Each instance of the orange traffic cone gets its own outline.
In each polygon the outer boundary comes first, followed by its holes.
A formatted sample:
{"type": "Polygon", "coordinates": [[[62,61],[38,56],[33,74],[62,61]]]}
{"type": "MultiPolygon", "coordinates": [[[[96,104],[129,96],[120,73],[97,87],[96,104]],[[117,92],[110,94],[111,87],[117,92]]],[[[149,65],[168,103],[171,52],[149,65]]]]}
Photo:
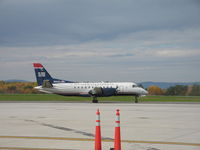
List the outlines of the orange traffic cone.
{"type": "Polygon", "coordinates": [[[114,146],[114,150],[121,150],[121,142],[120,127],[120,116],[119,109],[117,109],[116,112],[116,120],[115,124],[116,122],[115,129],[115,133],[114,146]]]}
{"type": "Polygon", "coordinates": [[[96,113],[96,125],[95,140],[95,150],[101,150],[101,135],[100,120],[100,115],[99,108],[96,113]]]}

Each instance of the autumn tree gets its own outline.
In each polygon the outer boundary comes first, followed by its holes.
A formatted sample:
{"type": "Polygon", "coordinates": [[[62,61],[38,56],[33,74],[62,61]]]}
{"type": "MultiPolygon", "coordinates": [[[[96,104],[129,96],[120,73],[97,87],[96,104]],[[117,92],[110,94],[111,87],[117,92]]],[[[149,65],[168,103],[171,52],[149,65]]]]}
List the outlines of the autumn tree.
{"type": "Polygon", "coordinates": [[[36,82],[8,82],[0,81],[0,93],[9,93],[7,94],[11,93],[26,94],[37,93],[41,93],[39,92],[33,88],[38,85],[37,84],[36,82]]]}
{"type": "Polygon", "coordinates": [[[164,92],[160,87],[153,85],[149,87],[148,86],[148,90],[147,88],[149,95],[163,95],[164,93],[164,92]]]}

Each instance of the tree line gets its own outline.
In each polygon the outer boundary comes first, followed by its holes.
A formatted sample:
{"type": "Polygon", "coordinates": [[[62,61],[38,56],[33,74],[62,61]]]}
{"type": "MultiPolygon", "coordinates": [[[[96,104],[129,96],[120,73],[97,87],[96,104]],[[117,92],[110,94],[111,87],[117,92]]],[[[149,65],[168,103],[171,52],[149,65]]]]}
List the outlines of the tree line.
{"type": "MultiPolygon", "coordinates": [[[[169,95],[186,96],[200,96],[200,85],[190,85],[188,86],[184,85],[180,85],[172,86],[166,89],[162,89],[159,87],[154,85],[147,87],[147,91],[149,92],[149,95],[169,95]]],[[[34,87],[38,85],[37,84],[36,82],[10,82],[0,81],[0,94],[10,94],[14,93],[23,94],[32,94],[41,93],[34,89],[34,87]]],[[[140,86],[142,86],[141,84],[140,86]]]]}
{"type": "Polygon", "coordinates": [[[181,96],[200,96],[200,85],[196,85],[197,84],[193,85],[178,85],[172,86],[166,89],[162,89],[159,87],[154,85],[147,88],[147,89],[149,93],[149,95],[170,95],[174,96],[172,95],[181,96]]]}
{"type": "Polygon", "coordinates": [[[30,94],[39,93],[38,91],[33,88],[38,85],[37,84],[36,82],[10,82],[0,81],[0,94],[12,94],[16,93],[23,94],[30,94]]]}

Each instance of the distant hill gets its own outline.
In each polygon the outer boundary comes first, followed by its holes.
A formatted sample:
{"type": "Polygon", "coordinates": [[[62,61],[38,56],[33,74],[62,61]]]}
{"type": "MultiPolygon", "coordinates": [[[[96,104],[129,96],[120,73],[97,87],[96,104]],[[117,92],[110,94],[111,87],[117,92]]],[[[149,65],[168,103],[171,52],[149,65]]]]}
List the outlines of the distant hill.
{"type": "Polygon", "coordinates": [[[141,85],[145,88],[148,88],[150,86],[155,85],[163,89],[166,89],[172,86],[179,85],[191,85],[196,84],[200,85],[200,82],[141,82],[137,84],[143,84],[141,85]]]}
{"type": "Polygon", "coordinates": [[[6,82],[28,82],[30,81],[16,79],[12,79],[8,80],[3,80],[6,82]]]}

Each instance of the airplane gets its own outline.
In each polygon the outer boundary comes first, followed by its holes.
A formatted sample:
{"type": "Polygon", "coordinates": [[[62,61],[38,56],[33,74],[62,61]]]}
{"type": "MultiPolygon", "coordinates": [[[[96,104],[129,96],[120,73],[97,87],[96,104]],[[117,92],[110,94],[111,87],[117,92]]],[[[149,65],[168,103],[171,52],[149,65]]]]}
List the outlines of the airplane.
{"type": "Polygon", "coordinates": [[[93,97],[92,102],[94,103],[98,103],[97,97],[121,96],[134,96],[135,98],[135,103],[138,103],[138,97],[147,95],[148,93],[144,88],[138,87],[136,83],[132,82],[81,82],[76,82],[53,78],[51,76],[43,66],[42,64],[38,63],[33,63],[33,65],[35,72],[36,78],[38,85],[38,86],[34,88],[42,92],[47,93],[56,94],[66,96],[74,96],[93,97]]]}

